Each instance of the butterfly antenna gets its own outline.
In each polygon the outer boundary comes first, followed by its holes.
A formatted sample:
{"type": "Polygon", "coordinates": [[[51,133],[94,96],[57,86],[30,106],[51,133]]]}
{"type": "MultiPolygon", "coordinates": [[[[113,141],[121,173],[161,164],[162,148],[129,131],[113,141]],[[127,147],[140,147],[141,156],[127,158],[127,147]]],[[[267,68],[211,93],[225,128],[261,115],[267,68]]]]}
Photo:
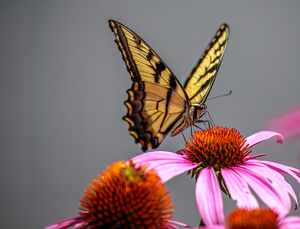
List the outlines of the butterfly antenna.
{"type": "Polygon", "coordinates": [[[220,97],[228,96],[232,93],[231,89],[230,92],[227,94],[216,96],[208,99],[205,101],[209,101],[208,100],[220,97]]]}

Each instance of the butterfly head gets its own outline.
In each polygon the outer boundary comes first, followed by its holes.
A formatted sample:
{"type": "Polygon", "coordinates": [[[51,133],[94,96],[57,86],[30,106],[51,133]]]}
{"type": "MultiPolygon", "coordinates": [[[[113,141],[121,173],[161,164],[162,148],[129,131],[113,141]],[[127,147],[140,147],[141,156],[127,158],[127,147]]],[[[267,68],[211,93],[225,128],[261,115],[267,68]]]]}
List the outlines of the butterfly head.
{"type": "Polygon", "coordinates": [[[201,104],[197,107],[200,107],[197,109],[203,111],[206,110],[207,106],[205,104],[201,104]]]}
{"type": "Polygon", "coordinates": [[[204,110],[206,110],[207,106],[204,104],[194,104],[192,105],[191,106],[190,111],[190,115],[191,123],[195,123],[196,122],[199,120],[201,115],[204,110]]]}

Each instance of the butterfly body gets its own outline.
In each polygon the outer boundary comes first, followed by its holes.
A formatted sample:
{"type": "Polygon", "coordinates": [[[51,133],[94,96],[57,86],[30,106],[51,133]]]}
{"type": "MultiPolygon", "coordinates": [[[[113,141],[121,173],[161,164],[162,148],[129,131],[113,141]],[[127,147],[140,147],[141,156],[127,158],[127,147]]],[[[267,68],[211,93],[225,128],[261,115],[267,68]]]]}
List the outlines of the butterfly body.
{"type": "Polygon", "coordinates": [[[129,123],[129,132],[135,139],[136,143],[141,143],[144,151],[150,148],[157,148],[170,131],[172,137],[180,133],[186,128],[199,121],[200,116],[206,108],[205,102],[214,82],[226,48],[229,34],[229,29],[227,25],[223,24],[192,71],[183,87],[173,73],[164,62],[145,41],[130,29],[118,22],[109,19],[109,25],[116,37],[115,41],[120,51],[130,76],[133,82],[131,88],[127,90],[128,99],[124,102],[128,110],[127,115],[122,118],[129,123]]]}

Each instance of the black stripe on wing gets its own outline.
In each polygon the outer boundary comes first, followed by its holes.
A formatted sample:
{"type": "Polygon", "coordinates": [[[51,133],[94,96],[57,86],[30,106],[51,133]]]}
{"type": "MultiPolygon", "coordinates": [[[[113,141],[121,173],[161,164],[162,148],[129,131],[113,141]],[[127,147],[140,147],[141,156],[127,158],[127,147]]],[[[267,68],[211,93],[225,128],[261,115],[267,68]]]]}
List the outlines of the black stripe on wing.
{"type": "Polygon", "coordinates": [[[184,84],[184,88],[188,96],[191,101],[191,104],[203,104],[207,98],[208,95],[211,89],[216,77],[220,66],[222,61],[222,59],[226,49],[229,36],[229,28],[227,24],[223,24],[217,32],[215,36],[207,47],[205,51],[202,55],[200,59],[195,66],[184,84]]]}

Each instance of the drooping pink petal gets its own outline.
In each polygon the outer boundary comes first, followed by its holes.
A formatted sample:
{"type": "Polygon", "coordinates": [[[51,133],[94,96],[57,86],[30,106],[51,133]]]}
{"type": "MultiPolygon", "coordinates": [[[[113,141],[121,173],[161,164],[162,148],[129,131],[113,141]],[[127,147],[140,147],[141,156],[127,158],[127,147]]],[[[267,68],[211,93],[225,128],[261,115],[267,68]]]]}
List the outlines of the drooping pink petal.
{"type": "Polygon", "coordinates": [[[223,225],[224,223],[223,203],[219,183],[213,168],[207,168],[209,167],[202,169],[198,177],[196,184],[196,190],[195,190],[198,209],[201,217],[206,226],[217,225],[223,225]]]}
{"type": "Polygon", "coordinates": [[[271,118],[267,125],[270,129],[278,131],[283,134],[286,138],[292,137],[298,134],[300,134],[300,106],[298,105],[280,114],[273,118],[271,118]]]}
{"type": "Polygon", "coordinates": [[[290,171],[291,171],[296,175],[299,177],[300,177],[300,170],[297,169],[292,167],[289,167],[290,171]]]}
{"type": "Polygon", "coordinates": [[[161,178],[162,182],[165,182],[174,177],[180,174],[197,167],[197,163],[193,162],[190,161],[185,155],[181,155],[169,152],[159,151],[155,151],[157,152],[152,152],[146,153],[139,155],[136,157],[132,158],[133,161],[138,164],[148,164],[148,169],[155,169],[160,178],[161,178]]]}
{"type": "Polygon", "coordinates": [[[290,216],[292,217],[287,217],[282,219],[280,222],[279,229],[299,229],[300,227],[300,217],[296,216],[290,216]]]}
{"type": "Polygon", "coordinates": [[[279,190],[277,190],[271,185],[269,181],[267,181],[263,178],[250,170],[243,168],[239,166],[232,167],[232,169],[240,175],[242,179],[244,179],[250,186],[265,204],[270,208],[276,211],[279,215],[283,215],[283,216],[287,214],[289,210],[285,208],[285,206],[282,202],[282,196],[279,192],[279,190]]]}
{"type": "MultiPolygon", "coordinates": [[[[265,165],[271,169],[272,169],[281,173],[287,174],[291,176],[299,183],[300,183],[300,177],[299,179],[300,172],[299,170],[292,167],[283,165],[278,163],[266,161],[258,161],[255,163],[260,163],[264,165],[265,165]]],[[[294,199],[296,203],[295,210],[298,208],[298,204],[297,197],[293,190],[291,186],[289,188],[287,184],[286,189],[287,187],[290,194],[294,199]]]]}
{"type": "Polygon", "coordinates": [[[77,226],[77,227],[84,222],[85,217],[81,216],[79,217],[77,217],[69,219],[64,220],[49,226],[43,229],[63,229],[73,226],[77,226]]]}
{"type": "Polygon", "coordinates": [[[246,140],[245,147],[248,143],[249,144],[248,148],[249,148],[259,143],[272,137],[275,137],[277,139],[277,143],[282,143],[284,139],[282,135],[276,132],[268,131],[262,131],[257,133],[256,133],[246,138],[246,140]]]}
{"type": "Polygon", "coordinates": [[[232,199],[236,200],[236,204],[238,208],[254,209],[259,207],[259,205],[256,199],[252,194],[247,183],[246,183],[244,179],[243,179],[233,170],[229,168],[223,168],[221,171],[222,176],[224,179],[226,186],[227,187],[232,199]]]}
{"type": "Polygon", "coordinates": [[[290,194],[295,200],[297,204],[297,199],[296,195],[294,191],[289,183],[285,181],[285,179],[283,175],[277,171],[272,169],[265,165],[260,163],[256,163],[259,161],[257,160],[250,160],[245,162],[241,165],[239,165],[239,167],[247,169],[257,174],[263,178],[267,181],[277,190],[282,190],[279,193],[281,197],[281,201],[283,204],[285,209],[289,212],[291,207],[291,203],[289,195],[290,194]]]}
{"type": "Polygon", "coordinates": [[[297,169],[289,166],[284,165],[274,162],[258,160],[257,163],[261,163],[266,165],[271,168],[282,173],[287,174],[291,176],[300,184],[300,170],[297,169]]]}
{"type": "MultiPolygon", "coordinates": [[[[271,165],[273,162],[254,160],[250,160],[246,162],[245,161],[244,165],[247,165],[249,169],[251,166],[255,166],[253,170],[262,176],[266,179],[270,180],[272,183],[277,182],[281,189],[285,190],[292,196],[296,203],[296,210],[298,204],[297,197],[291,185],[287,182],[286,181],[284,176],[282,175],[280,169],[279,171],[277,166],[276,170],[273,166],[268,166],[269,162],[271,165]]],[[[284,165],[277,164],[280,166],[283,166],[284,169],[284,165]]],[[[298,177],[294,175],[299,181],[300,181],[298,177]]],[[[287,170],[287,172],[294,173],[288,170],[287,170]]]]}

